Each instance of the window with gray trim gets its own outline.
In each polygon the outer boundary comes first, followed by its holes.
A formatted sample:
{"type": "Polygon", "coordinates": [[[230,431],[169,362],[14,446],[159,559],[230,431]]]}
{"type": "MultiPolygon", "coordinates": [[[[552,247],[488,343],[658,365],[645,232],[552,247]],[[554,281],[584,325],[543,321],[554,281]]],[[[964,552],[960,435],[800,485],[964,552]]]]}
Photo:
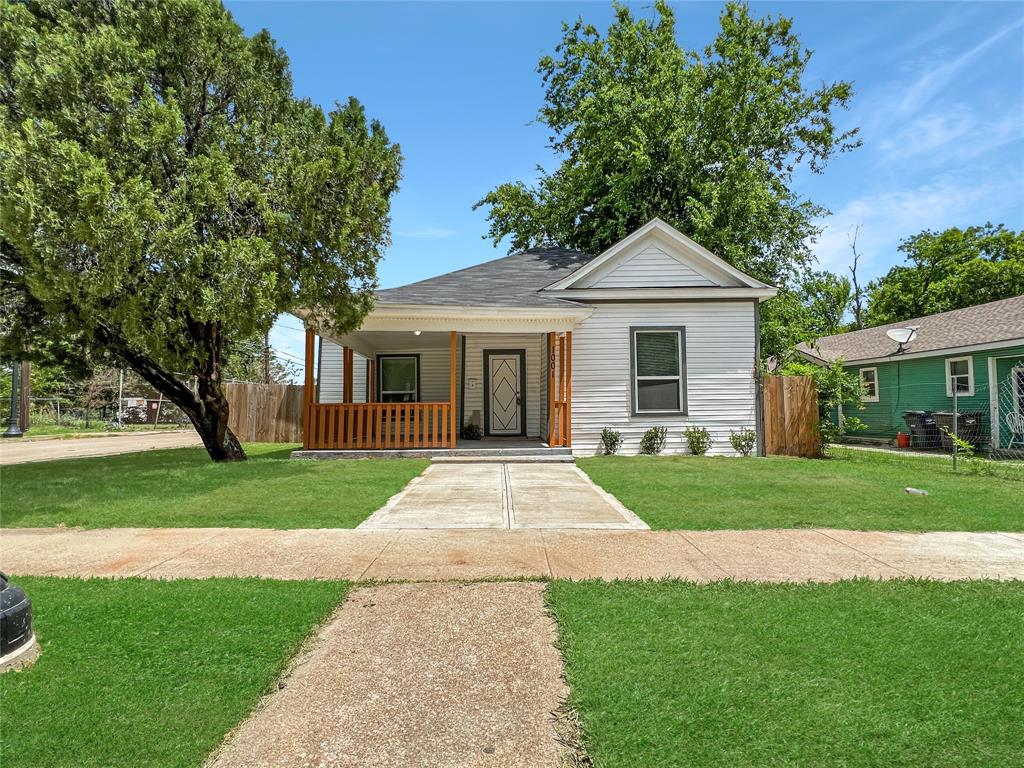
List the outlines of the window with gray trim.
{"type": "Polygon", "coordinates": [[[685,363],[685,329],[681,327],[632,327],[631,332],[632,407],[633,415],[686,413],[685,363]]]}
{"type": "Polygon", "coordinates": [[[379,379],[380,402],[419,402],[419,360],[418,355],[380,355],[378,361],[380,374],[379,379]]]}

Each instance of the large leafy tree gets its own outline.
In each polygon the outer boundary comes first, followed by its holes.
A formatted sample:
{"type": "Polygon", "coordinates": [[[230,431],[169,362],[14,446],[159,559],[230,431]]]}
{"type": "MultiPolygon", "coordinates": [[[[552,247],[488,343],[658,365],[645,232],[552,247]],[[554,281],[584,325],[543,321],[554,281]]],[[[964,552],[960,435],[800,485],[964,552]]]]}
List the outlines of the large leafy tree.
{"type": "Polygon", "coordinates": [[[313,322],[350,330],[371,306],[378,259],[389,240],[389,205],[400,175],[400,152],[376,121],[368,121],[360,104],[352,99],[325,115],[317,105],[293,97],[287,58],[265,31],[247,37],[219,2],[211,0],[42,0],[0,7],[0,267],[3,271],[2,344],[9,355],[53,346],[41,342],[60,338],[65,355],[116,361],[131,367],[190,417],[213,460],[244,459],[244,451],[227,426],[228,408],[221,382],[225,348],[231,341],[261,337],[279,313],[301,307],[314,310],[313,322]]]}
{"type": "Polygon", "coordinates": [[[987,224],[963,229],[951,228],[941,232],[925,231],[904,240],[898,247],[909,264],[892,267],[887,274],[869,285],[868,325],[876,326],[1024,294],[1024,232],[1014,232],[1000,225],[987,224]]]}
{"type": "Polygon", "coordinates": [[[533,186],[520,181],[500,185],[477,203],[488,209],[489,235],[496,243],[509,236],[513,249],[545,244],[569,246],[597,253],[657,215],[736,266],[767,282],[784,285],[814,261],[809,245],[819,230],[813,221],[825,211],[792,190],[792,176],[798,165],[819,173],[835,154],[857,146],[856,131],[837,129],[833,113],[847,106],[853,91],[846,81],[806,88],[803,77],[812,53],[802,48],[789,18],[753,18],[745,4],[728,3],[720,16],[720,30],[713,43],[701,51],[684,51],[676,41],[674,12],[666,2],[658,0],[655,22],[634,18],[627,6],[616,5],[614,21],[605,34],[581,20],[563,26],[563,37],[554,54],[541,58],[538,68],[547,91],[537,119],[551,130],[550,146],[561,163],[552,173],[541,170],[533,186]]]}

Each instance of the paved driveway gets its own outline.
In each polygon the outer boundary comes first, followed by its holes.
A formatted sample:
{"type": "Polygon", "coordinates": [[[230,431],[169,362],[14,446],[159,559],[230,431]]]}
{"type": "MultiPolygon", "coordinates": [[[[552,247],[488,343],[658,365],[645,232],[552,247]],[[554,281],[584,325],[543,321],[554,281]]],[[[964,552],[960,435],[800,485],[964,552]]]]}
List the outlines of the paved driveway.
{"type": "Polygon", "coordinates": [[[11,438],[0,441],[0,465],[6,465],[71,458],[110,455],[167,448],[189,447],[201,445],[201,441],[194,429],[163,432],[130,432],[92,438],[66,438],[42,440],[26,440],[11,438]]]}
{"type": "Polygon", "coordinates": [[[458,528],[509,529],[534,528],[563,529],[648,529],[647,525],[621,504],[618,500],[595,485],[586,474],[571,464],[468,463],[464,464],[434,464],[358,527],[362,529],[446,529],[458,528]]]}

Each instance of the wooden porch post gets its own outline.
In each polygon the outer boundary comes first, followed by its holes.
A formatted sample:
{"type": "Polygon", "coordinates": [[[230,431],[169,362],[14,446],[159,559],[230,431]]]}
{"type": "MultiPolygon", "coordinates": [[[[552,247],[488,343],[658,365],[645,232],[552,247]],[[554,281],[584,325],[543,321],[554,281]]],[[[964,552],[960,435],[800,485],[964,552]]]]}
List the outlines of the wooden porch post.
{"type": "Polygon", "coordinates": [[[456,425],[456,377],[457,331],[450,331],[450,381],[449,404],[449,447],[455,449],[457,444],[456,425]]]}
{"type": "Polygon", "coordinates": [[[558,444],[564,446],[566,437],[565,416],[565,376],[566,370],[565,365],[566,361],[565,356],[565,335],[563,334],[559,339],[559,368],[558,391],[558,444]]]}
{"type": "Polygon", "coordinates": [[[565,335],[566,341],[566,361],[565,365],[566,371],[565,402],[565,436],[564,445],[571,448],[572,442],[571,407],[572,401],[572,331],[567,331],[565,335]]]}
{"type": "Polygon", "coordinates": [[[315,344],[316,331],[307,327],[305,337],[304,403],[303,414],[303,440],[304,448],[309,449],[311,442],[311,413],[315,398],[314,379],[315,344]]]}
{"type": "Polygon", "coordinates": [[[554,431],[555,415],[554,411],[555,395],[555,332],[548,332],[548,391],[547,414],[548,418],[547,431],[547,440],[549,447],[554,445],[554,431]]]}
{"type": "Polygon", "coordinates": [[[368,393],[367,402],[373,403],[376,402],[376,391],[375,380],[377,364],[375,358],[370,358],[368,361],[368,393]]]}
{"type": "Polygon", "coordinates": [[[353,373],[354,357],[353,350],[349,347],[345,346],[343,349],[343,403],[353,403],[353,373]]]}

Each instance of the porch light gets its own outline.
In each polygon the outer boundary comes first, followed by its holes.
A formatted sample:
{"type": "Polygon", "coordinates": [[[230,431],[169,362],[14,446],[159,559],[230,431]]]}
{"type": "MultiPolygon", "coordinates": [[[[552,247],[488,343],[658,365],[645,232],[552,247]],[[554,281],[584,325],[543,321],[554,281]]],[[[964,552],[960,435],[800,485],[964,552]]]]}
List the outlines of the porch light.
{"type": "Polygon", "coordinates": [[[416,330],[413,332],[415,336],[420,336],[422,332],[423,331],[417,330],[416,330]]]}

